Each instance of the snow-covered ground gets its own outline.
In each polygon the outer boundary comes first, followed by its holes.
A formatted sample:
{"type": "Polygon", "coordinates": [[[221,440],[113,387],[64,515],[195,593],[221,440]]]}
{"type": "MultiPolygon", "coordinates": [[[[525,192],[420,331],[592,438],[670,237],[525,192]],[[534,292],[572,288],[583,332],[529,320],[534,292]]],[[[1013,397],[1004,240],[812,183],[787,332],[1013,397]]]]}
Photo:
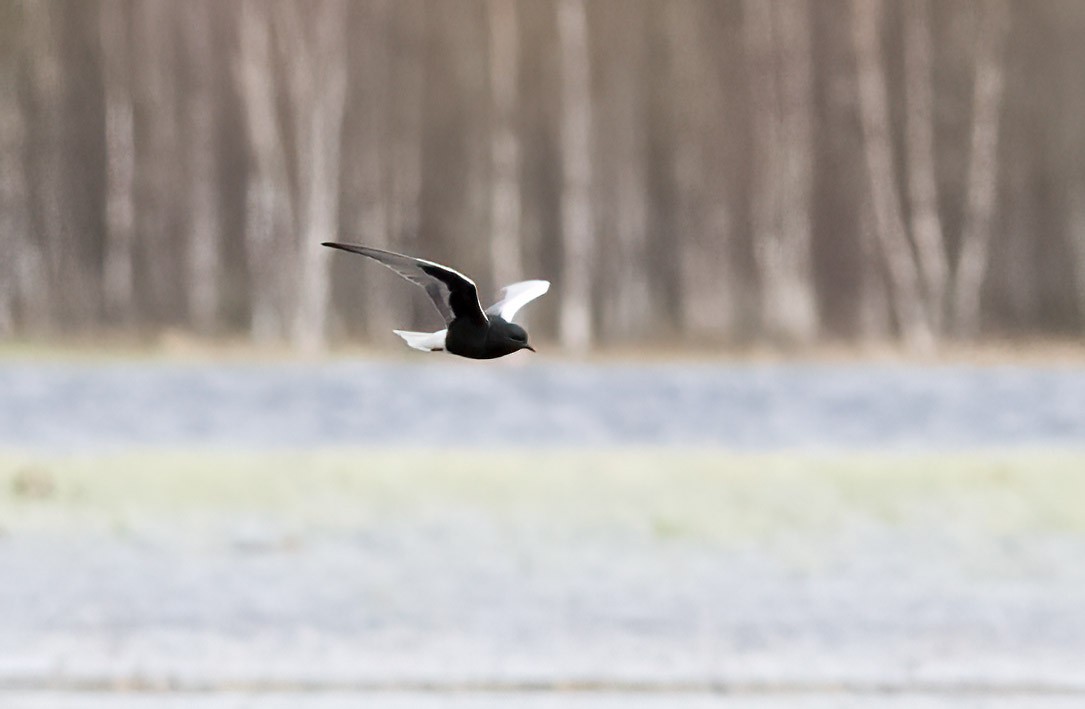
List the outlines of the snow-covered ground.
{"type": "Polygon", "coordinates": [[[283,455],[191,453],[54,457],[23,453],[0,456],[0,707],[108,707],[377,706],[400,707],[695,707],[715,705],[725,694],[738,707],[1070,707],[1085,703],[1085,508],[1085,456],[1073,453],[911,456],[735,455],[665,451],[476,451],[404,453],[372,450],[283,455]]]}
{"type": "Polygon", "coordinates": [[[0,363],[0,484],[0,708],[452,707],[738,707],[1085,707],[1085,371],[1069,367],[561,364],[541,358],[490,366],[430,359],[423,365],[361,362],[328,364],[0,363]]]}

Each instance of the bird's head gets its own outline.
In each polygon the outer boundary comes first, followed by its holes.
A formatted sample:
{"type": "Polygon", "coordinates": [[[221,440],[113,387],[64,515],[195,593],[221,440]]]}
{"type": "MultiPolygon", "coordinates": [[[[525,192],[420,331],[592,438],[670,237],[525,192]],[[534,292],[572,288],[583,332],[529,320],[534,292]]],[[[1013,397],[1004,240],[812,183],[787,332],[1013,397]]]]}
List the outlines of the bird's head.
{"type": "Polygon", "coordinates": [[[509,323],[506,329],[505,336],[509,343],[513,346],[514,350],[526,349],[530,351],[535,352],[534,348],[528,343],[527,332],[521,327],[513,323],[509,323]]]}

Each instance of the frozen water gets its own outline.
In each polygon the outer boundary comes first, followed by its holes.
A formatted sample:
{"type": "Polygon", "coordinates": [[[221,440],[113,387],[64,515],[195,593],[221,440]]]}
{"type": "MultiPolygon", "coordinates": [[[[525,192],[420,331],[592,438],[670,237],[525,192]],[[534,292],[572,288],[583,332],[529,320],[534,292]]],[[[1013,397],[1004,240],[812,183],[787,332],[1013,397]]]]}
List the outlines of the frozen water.
{"type": "Polygon", "coordinates": [[[441,362],[423,365],[386,363],[177,365],[159,363],[0,365],[0,446],[47,451],[81,451],[132,446],[290,448],[363,445],[700,446],[751,450],[876,448],[934,450],[1026,446],[1085,447],[1085,370],[1052,368],[777,365],[770,366],[539,364],[517,367],[441,362]]]}

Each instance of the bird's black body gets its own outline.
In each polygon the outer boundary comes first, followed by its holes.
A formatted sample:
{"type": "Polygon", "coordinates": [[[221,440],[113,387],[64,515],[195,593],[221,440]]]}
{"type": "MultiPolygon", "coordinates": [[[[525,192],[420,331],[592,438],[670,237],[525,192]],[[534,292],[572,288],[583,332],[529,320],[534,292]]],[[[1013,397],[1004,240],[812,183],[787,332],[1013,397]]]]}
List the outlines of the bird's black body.
{"type": "Polygon", "coordinates": [[[444,350],[452,354],[473,359],[494,359],[525,349],[535,351],[528,343],[526,330],[509,321],[523,305],[547,291],[549,283],[545,281],[527,281],[507,287],[505,298],[484,311],[480,304],[476,285],[471,279],[448,267],[421,259],[360,245],[325,242],[325,246],[363,255],[376,260],[424,289],[446,322],[447,330],[436,333],[412,333],[396,331],[412,348],[433,351],[444,350]]]}
{"type": "Polygon", "coordinates": [[[526,332],[516,324],[509,323],[497,316],[490,316],[488,323],[481,327],[467,318],[456,318],[448,327],[445,348],[450,353],[473,359],[495,359],[515,352],[521,349],[531,349],[527,342],[526,332]]]}

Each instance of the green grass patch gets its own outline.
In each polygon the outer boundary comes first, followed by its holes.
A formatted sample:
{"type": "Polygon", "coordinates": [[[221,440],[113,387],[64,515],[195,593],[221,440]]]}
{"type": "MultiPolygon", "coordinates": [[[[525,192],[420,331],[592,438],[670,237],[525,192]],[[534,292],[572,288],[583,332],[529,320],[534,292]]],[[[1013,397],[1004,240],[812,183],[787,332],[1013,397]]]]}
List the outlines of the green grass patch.
{"type": "Polygon", "coordinates": [[[175,523],[200,524],[255,515],[304,528],[350,529],[391,522],[463,519],[513,527],[525,524],[559,530],[637,533],[663,540],[723,541],[777,534],[829,532],[850,524],[963,526],[997,534],[1046,531],[1085,533],[1085,453],[1043,453],[924,455],[743,455],[712,452],[636,451],[449,451],[339,450],[290,454],[163,452],[61,457],[0,454],[0,531],[124,529],[175,523]]]}

